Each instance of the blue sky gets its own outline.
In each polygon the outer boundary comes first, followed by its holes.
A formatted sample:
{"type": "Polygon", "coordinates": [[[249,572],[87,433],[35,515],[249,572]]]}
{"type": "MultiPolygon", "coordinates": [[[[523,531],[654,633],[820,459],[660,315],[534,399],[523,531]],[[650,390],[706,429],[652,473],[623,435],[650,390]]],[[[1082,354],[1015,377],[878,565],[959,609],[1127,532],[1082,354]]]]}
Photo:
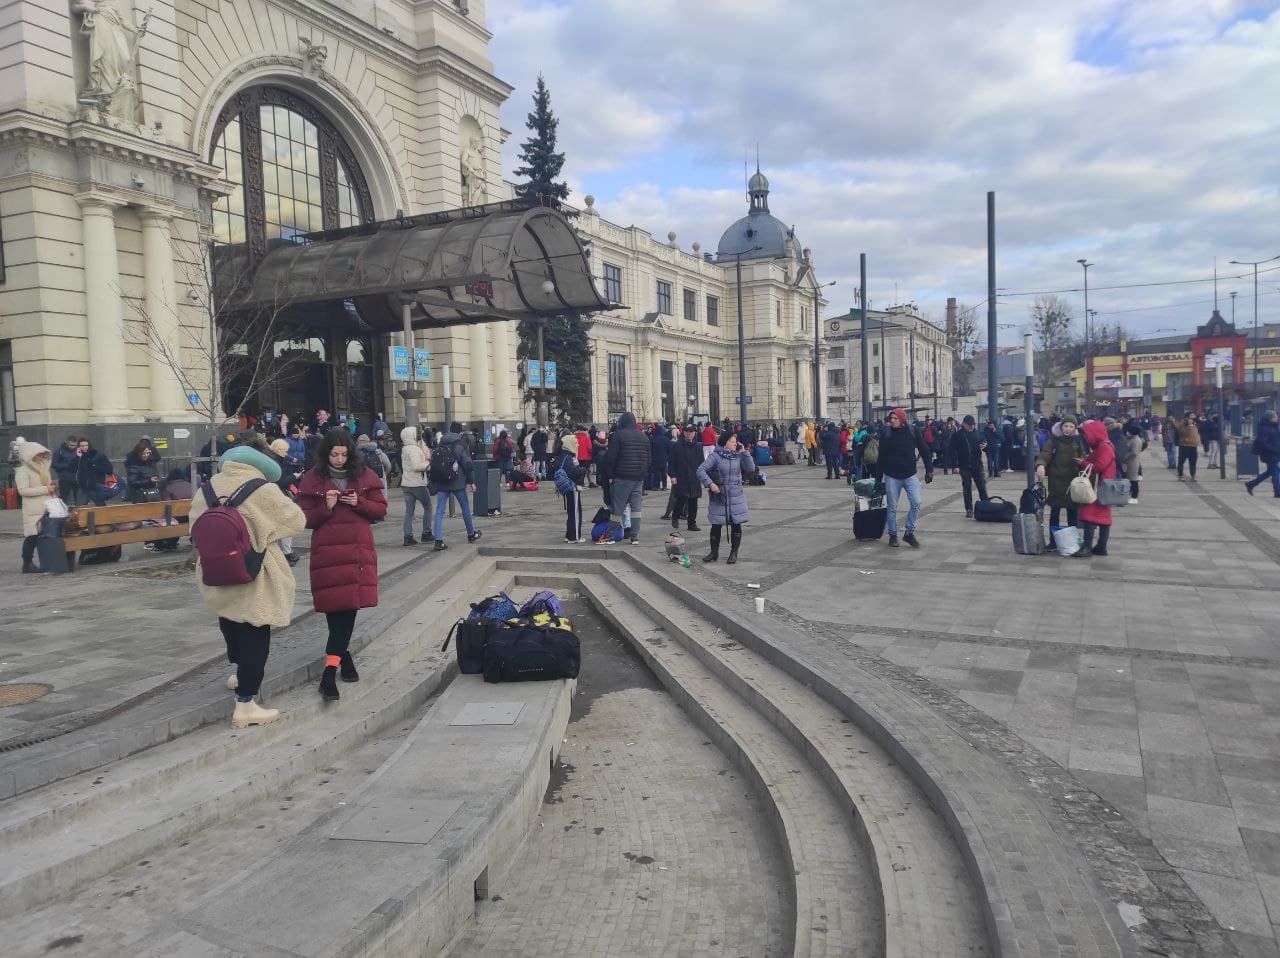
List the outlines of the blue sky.
{"type": "MultiPolygon", "coordinates": [[[[512,134],[502,161],[511,176],[536,75],[546,74],[575,201],[591,193],[605,218],[713,248],[724,228],[745,210],[741,166],[759,142],[762,166],[772,182],[771,208],[813,248],[822,280],[835,279],[829,314],[850,307],[860,251],[868,254],[871,303],[913,301],[938,318],[948,295],[972,305],[985,300],[985,194],[996,190],[999,287],[1012,291],[1060,290],[1082,317],[1080,257],[1090,259],[1090,305],[1104,322],[1121,322],[1135,334],[1202,324],[1212,308],[1212,284],[1104,288],[1208,278],[1219,260],[1221,309],[1229,316],[1229,291],[1238,290],[1237,319],[1252,322],[1252,281],[1227,262],[1280,255],[1280,5],[1211,0],[1082,0],[1074,5],[978,0],[962,7],[935,0],[906,0],[890,7],[856,0],[556,0],[487,0],[495,71],[517,87],[502,116],[512,134]]],[[[1280,321],[1280,270],[1262,275],[1262,320],[1280,321]]],[[[1000,296],[1000,323],[1022,325],[1035,296],[1000,296]]]]}

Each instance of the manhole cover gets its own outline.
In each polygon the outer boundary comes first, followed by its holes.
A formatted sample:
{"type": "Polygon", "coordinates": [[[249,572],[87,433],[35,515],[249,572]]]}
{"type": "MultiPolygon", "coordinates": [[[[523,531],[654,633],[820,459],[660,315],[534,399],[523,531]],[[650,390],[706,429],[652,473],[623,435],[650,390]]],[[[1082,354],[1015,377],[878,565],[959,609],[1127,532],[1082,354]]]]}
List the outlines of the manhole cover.
{"type": "Polygon", "coordinates": [[[0,708],[25,704],[33,701],[43,696],[52,690],[52,686],[38,683],[0,683],[0,708]]]}

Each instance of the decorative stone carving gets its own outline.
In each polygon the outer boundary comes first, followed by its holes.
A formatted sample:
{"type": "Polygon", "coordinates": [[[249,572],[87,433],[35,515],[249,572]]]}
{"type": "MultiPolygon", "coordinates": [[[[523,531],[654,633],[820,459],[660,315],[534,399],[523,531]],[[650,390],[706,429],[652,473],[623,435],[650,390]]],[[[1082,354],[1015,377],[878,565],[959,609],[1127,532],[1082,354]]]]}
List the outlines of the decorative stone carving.
{"type": "Polygon", "coordinates": [[[302,72],[305,77],[312,79],[320,79],[324,74],[324,67],[327,61],[327,46],[313,43],[310,38],[302,37],[299,41],[300,49],[303,54],[302,72]]]}
{"type": "Polygon", "coordinates": [[[472,134],[464,141],[460,159],[460,166],[463,204],[468,206],[485,204],[487,196],[484,167],[484,147],[482,137],[478,134],[472,134]]]}
{"type": "Polygon", "coordinates": [[[147,31],[151,12],[144,14],[141,24],[135,26],[120,9],[119,0],[74,0],[72,10],[81,16],[80,32],[90,40],[86,83],[80,101],[95,104],[101,113],[129,123],[141,123],[137,86],[137,54],[139,43],[147,31]]]}

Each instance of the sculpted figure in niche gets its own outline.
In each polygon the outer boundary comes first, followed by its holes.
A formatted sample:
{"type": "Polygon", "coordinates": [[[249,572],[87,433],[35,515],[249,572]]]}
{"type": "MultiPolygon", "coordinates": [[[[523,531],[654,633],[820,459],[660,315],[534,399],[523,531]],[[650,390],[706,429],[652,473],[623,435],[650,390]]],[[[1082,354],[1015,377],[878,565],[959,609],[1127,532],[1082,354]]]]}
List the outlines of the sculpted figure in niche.
{"type": "Polygon", "coordinates": [[[138,43],[145,34],[151,13],[146,14],[140,27],[135,28],[120,8],[119,0],[75,0],[72,10],[82,16],[81,33],[89,37],[89,54],[87,83],[84,98],[97,100],[100,109],[122,120],[137,122],[136,58],[138,43]]]}
{"type": "Polygon", "coordinates": [[[463,205],[482,205],[486,199],[486,190],[483,155],[483,144],[480,135],[471,135],[464,143],[460,161],[463,205]]]}

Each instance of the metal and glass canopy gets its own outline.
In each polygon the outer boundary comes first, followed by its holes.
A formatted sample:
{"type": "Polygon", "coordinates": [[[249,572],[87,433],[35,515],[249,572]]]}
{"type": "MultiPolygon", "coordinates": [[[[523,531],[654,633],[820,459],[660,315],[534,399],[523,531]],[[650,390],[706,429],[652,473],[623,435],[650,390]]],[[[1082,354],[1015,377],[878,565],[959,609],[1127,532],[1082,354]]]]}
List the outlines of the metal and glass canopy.
{"type": "Polygon", "coordinates": [[[592,280],[588,258],[575,230],[559,210],[527,200],[514,200],[309,234],[269,251],[232,299],[235,310],[286,309],[292,312],[309,304],[354,302],[362,318],[376,333],[402,330],[402,304],[410,303],[413,328],[430,328],[619,308],[602,297],[592,280]]]}

